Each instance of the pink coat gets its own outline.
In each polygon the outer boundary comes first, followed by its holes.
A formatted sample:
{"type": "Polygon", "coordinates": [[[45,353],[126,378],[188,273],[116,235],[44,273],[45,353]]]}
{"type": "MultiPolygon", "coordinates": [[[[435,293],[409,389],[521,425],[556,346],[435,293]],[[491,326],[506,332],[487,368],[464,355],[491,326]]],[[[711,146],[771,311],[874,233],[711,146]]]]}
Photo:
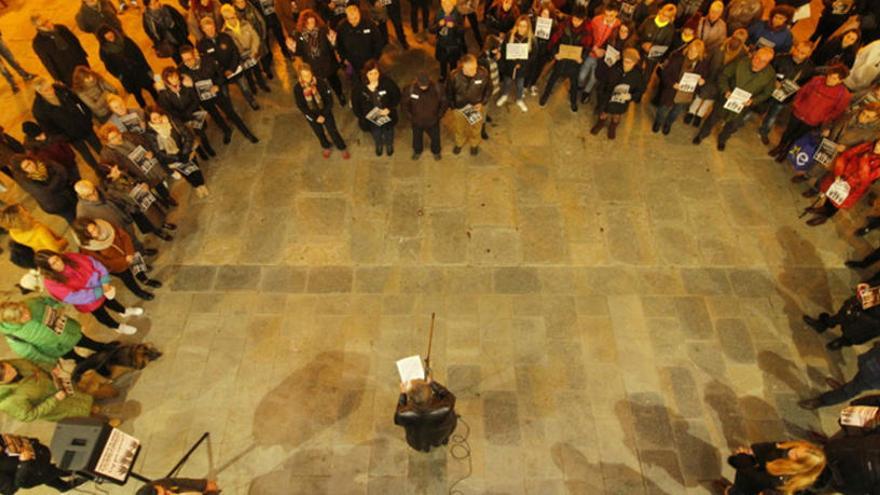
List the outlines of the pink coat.
{"type": "Polygon", "coordinates": [[[47,277],[44,278],[44,285],[50,296],[62,302],[73,305],[80,313],[90,313],[102,305],[105,300],[103,285],[110,282],[110,277],[105,266],[91,256],[77,253],[65,253],[64,255],[72,262],[66,264],[63,274],[66,280],[62,282],[52,280],[47,277]]]}

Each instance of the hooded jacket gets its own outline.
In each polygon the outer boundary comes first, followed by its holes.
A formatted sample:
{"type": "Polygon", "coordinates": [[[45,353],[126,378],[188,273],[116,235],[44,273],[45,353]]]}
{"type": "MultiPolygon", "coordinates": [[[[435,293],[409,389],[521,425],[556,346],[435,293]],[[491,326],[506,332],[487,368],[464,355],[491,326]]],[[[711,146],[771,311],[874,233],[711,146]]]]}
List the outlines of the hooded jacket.
{"type": "Polygon", "coordinates": [[[93,402],[92,396],[82,393],[75,393],[60,401],[53,396],[59,391],[49,374],[37,366],[23,359],[15,359],[6,361],[15,368],[20,376],[19,380],[9,384],[0,384],[0,410],[19,421],[28,422],[39,420],[55,422],[66,418],[77,417],[86,417],[90,415],[93,402]]]}
{"type": "Polygon", "coordinates": [[[0,322],[0,331],[6,336],[6,340],[12,351],[22,358],[40,365],[52,368],[59,358],[71,351],[80,339],[82,334],[80,325],[75,319],[64,316],[64,305],[48,297],[41,296],[28,299],[24,302],[30,313],[30,318],[26,323],[10,322],[0,322]]]}

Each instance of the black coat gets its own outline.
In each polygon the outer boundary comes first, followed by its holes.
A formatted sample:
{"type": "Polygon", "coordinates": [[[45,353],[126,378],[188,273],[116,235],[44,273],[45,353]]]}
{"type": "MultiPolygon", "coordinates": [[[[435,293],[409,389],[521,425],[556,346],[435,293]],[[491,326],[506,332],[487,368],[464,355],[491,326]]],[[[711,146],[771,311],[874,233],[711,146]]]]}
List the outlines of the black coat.
{"type": "Polygon", "coordinates": [[[326,80],[318,78],[316,84],[317,90],[321,97],[322,103],[320,108],[309,108],[307,101],[303,92],[304,88],[298,81],[293,90],[295,102],[308,121],[315,122],[318,116],[322,116],[326,117],[332,115],[333,101],[333,93],[329,84],[326,80]]]}
{"type": "Polygon", "coordinates": [[[178,162],[185,163],[190,161],[189,157],[194,149],[196,142],[195,136],[191,130],[177,121],[172,120],[172,130],[171,135],[179,149],[178,154],[171,154],[161,150],[158,144],[158,138],[157,134],[149,125],[145,134],[145,138],[150,142],[151,149],[155,151],[157,159],[166,167],[172,163],[178,162]]]}
{"type": "Polygon", "coordinates": [[[772,475],[766,471],[767,463],[787,456],[787,450],[780,449],[773,443],[759,443],[751,446],[754,455],[742,454],[732,455],[727,462],[736,470],[735,485],[742,493],[757,494],[765,490],[770,490],[781,486],[784,482],[783,477],[772,475]]]}
{"type": "MultiPolygon", "coordinates": [[[[685,62],[686,57],[682,51],[677,51],[671,55],[660,74],[661,80],[661,87],[659,104],[663,106],[669,106],[673,105],[677,91],[673,86],[678,83],[681,78],[682,72],[682,66],[685,62]]],[[[705,81],[708,78],[709,64],[705,59],[698,62],[689,72],[699,74],[705,81]]]]}
{"type": "Polygon", "coordinates": [[[408,402],[406,394],[400,394],[396,412],[394,418],[394,423],[405,428],[406,432],[406,441],[413,449],[424,452],[429,452],[431,448],[445,444],[457,425],[457,415],[454,410],[455,402],[455,396],[444,387],[433,381],[430,385],[432,392],[432,396],[429,403],[420,407],[408,402]]]}
{"type": "Polygon", "coordinates": [[[338,71],[339,67],[335,52],[327,37],[328,31],[328,27],[321,27],[318,33],[313,47],[310,47],[306,37],[300,33],[295,34],[296,48],[296,55],[302,58],[303,62],[308,63],[311,67],[314,75],[321,79],[327,78],[334,74],[338,71]]]}
{"type": "Polygon", "coordinates": [[[365,117],[374,107],[382,108],[386,108],[390,110],[389,117],[391,118],[391,122],[385,125],[395,126],[398,121],[398,107],[401,97],[400,89],[392,79],[381,74],[376,91],[372,92],[368,89],[365,83],[360,82],[353,88],[351,98],[353,111],[359,122],[361,129],[366,130],[375,125],[365,117]]]}
{"type": "MultiPolygon", "coordinates": [[[[501,48],[501,58],[498,62],[499,70],[501,77],[506,78],[512,78],[515,71],[518,78],[524,77],[531,69],[532,64],[536,63],[539,51],[536,41],[538,41],[537,38],[533,38],[531,46],[529,48],[528,58],[524,60],[508,60],[506,55],[509,42],[509,35],[505,35],[505,40],[501,48]],[[517,64],[520,67],[517,69],[517,64]]],[[[523,40],[516,39],[514,43],[527,43],[527,38],[523,40]]]]}
{"type": "Polygon", "coordinates": [[[51,76],[56,80],[71,86],[73,72],[76,67],[82,65],[89,67],[87,54],[77,38],[69,29],[62,25],[55,25],[55,30],[48,32],[38,30],[32,42],[33,49],[51,76]]]}
{"type": "Polygon", "coordinates": [[[92,122],[92,113],[88,106],[72,91],[63,85],[55,84],[55,92],[60,102],[58,106],[52,104],[37,93],[32,108],[32,113],[37,122],[48,135],[56,134],[64,136],[71,141],[78,141],[93,133],[92,122]]]}
{"type": "Polygon", "coordinates": [[[26,151],[23,145],[16,139],[5,132],[0,135],[0,171],[13,179],[12,170],[15,166],[13,163],[13,158],[17,155],[25,152],[26,151]]]}
{"type": "Polygon", "coordinates": [[[431,84],[423,91],[416,82],[405,88],[401,98],[401,109],[410,119],[413,126],[420,128],[427,128],[438,124],[443,115],[447,109],[447,104],[444,91],[438,83],[431,82],[431,84]]]}
{"type": "Polygon", "coordinates": [[[180,92],[176,93],[167,88],[158,92],[158,102],[159,106],[171,115],[175,119],[184,122],[194,119],[193,113],[201,109],[201,104],[197,93],[195,89],[189,87],[181,86],[180,92]]]}
{"type": "Polygon", "coordinates": [[[849,68],[853,66],[859,46],[858,42],[845,49],[842,48],[842,37],[838,37],[826,41],[818,46],[811,57],[817,67],[839,63],[849,68]]]}
{"type": "Polygon", "coordinates": [[[637,66],[628,72],[624,72],[622,65],[622,61],[618,61],[615,65],[605,72],[599,80],[597,107],[600,112],[612,114],[621,114],[626,111],[630,102],[639,102],[645,89],[645,82],[641,69],[637,66]],[[629,85],[628,92],[631,96],[631,99],[623,103],[611,101],[612,97],[615,93],[615,89],[622,85],[629,85]]]}
{"type": "Polygon", "coordinates": [[[99,55],[108,72],[118,79],[127,92],[134,93],[144,87],[151,86],[153,72],[142,51],[132,39],[116,32],[117,36],[122,36],[123,42],[123,50],[117,53],[108,49],[109,43],[105,40],[101,40],[99,55]]]}
{"type": "Polygon", "coordinates": [[[13,171],[16,181],[21,188],[33,197],[45,213],[56,214],[75,210],[77,201],[73,188],[70,187],[67,173],[63,166],[56,163],[46,161],[47,177],[46,181],[35,181],[27,177],[19,167],[14,167],[13,171]]]}
{"type": "Polygon", "coordinates": [[[219,64],[224,73],[228,70],[234,72],[240,63],[241,59],[240,53],[233,39],[226,32],[218,32],[214,38],[203,37],[197,44],[198,51],[203,58],[208,57],[214,58],[219,64]]]}
{"type": "Polygon", "coordinates": [[[19,460],[18,456],[10,455],[0,451],[0,495],[14,495],[18,489],[36,487],[55,480],[60,476],[69,474],[52,465],[50,449],[44,445],[40,444],[36,438],[29,438],[34,449],[35,459],[23,462],[19,460]]]}
{"type": "Polygon", "coordinates": [[[380,58],[384,44],[381,34],[376,24],[362,17],[358,26],[354,27],[346,20],[339,23],[337,33],[337,50],[342,59],[351,63],[355,70],[359,71],[368,60],[380,58]]]}
{"type": "Polygon", "coordinates": [[[181,46],[188,42],[188,27],[186,21],[180,12],[168,5],[163,5],[162,9],[166,10],[170,16],[172,22],[168,25],[161,25],[155,22],[152,16],[142,15],[142,25],[144,30],[155,46],[163,42],[168,42],[177,47],[181,46]]]}

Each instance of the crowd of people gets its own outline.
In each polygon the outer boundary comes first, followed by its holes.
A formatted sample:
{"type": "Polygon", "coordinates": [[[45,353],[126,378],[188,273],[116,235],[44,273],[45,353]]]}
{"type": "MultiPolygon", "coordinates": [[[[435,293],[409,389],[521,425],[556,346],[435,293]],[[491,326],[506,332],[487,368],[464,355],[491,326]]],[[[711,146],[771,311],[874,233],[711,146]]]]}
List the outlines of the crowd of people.
{"type": "MultiPolygon", "coordinates": [[[[216,125],[227,145],[236,130],[252,144],[260,141],[242,118],[240,100],[252,111],[262,110],[257,95],[273,91],[276,64],[291,62],[295,72],[292,99],[318,140],[325,160],[336,147],[344,160],[352,157],[336,117],[349,107],[361,131],[371,135],[377,156],[395,154],[395,127],[404,120],[411,124],[412,160],[419,160],[427,144],[434,159],[441,160],[445,118],[452,132],[452,153],[477,155],[488,136],[489,109],[512,103],[523,113],[546,106],[558,84],[567,84],[569,109],[594,104],[593,119],[582,132],[615,139],[621,119],[632,118],[634,104],[653,107],[652,132],[667,135],[693,127],[692,144],[699,145],[719,127],[715,149],[723,151],[731,137],[752,122],[770,157],[792,168],[792,183],[806,183],[811,226],[821,225],[842,209],[852,208],[880,176],[880,1],[826,0],[810,39],[794,37],[791,26],[812,14],[807,0],[780,0],[766,13],[762,0],[491,0],[410,1],[410,33],[404,28],[402,0],[181,0],[177,7],[158,0],[129,1],[83,0],[74,20],[78,30],[97,39],[102,71],[71,29],[38,13],[33,15],[33,48],[47,76],[37,76],[21,67],[0,36],[0,56],[35,92],[31,119],[22,124],[22,140],[4,131],[0,137],[0,171],[10,177],[44,213],[62,218],[70,228],[63,236],[41,222],[22,203],[1,206],[0,227],[10,235],[9,258],[25,271],[20,288],[30,296],[0,304],[0,329],[18,358],[0,362],[0,410],[22,422],[101,415],[100,394],[88,394],[77,380],[88,360],[74,348],[110,353],[124,344],[87,338],[74,314],[91,314],[97,322],[124,336],[138,332],[133,320],[145,310],[118,302],[115,277],[138,299],[151,300],[162,283],[149,275],[158,249],[145,245],[146,236],[172,242],[176,227],[167,216],[178,204],[171,187],[182,179],[199,199],[210,195],[202,165],[221,153],[209,140],[209,125],[216,125]],[[382,63],[394,31],[395,50],[432,49],[438,71],[422,68],[411,81],[395,81],[382,63]],[[138,12],[149,45],[135,42],[118,18],[126,10],[138,12]],[[81,174],[78,157],[92,170],[81,174]]],[[[872,420],[856,426],[842,418],[843,433],[811,443],[799,440],[741,448],[728,460],[738,473],[733,483],[719,483],[719,489],[731,495],[830,489],[848,493],[874,493],[880,485],[853,438],[871,438],[872,420]]],[[[0,492],[44,484],[64,491],[84,481],[52,466],[47,448],[34,438],[0,436],[0,492]],[[30,465],[32,476],[15,474],[30,465]]],[[[867,342],[880,334],[880,319],[873,313],[880,296],[873,278],[860,286],[837,314],[804,319],[818,333],[840,324],[843,334],[828,344],[830,351],[867,342]]],[[[859,356],[859,372],[851,381],[800,404],[809,409],[839,404],[880,386],[880,347],[859,356]]],[[[217,492],[213,481],[163,480],[144,488],[144,493],[217,492]]],[[[22,87],[2,61],[0,71],[16,94],[22,87]]],[[[880,249],[863,260],[847,263],[862,269],[880,260],[880,249]]],[[[845,419],[873,402],[862,399],[843,410],[845,419]]],[[[859,236],[879,226],[880,217],[869,217],[859,236]]]]}

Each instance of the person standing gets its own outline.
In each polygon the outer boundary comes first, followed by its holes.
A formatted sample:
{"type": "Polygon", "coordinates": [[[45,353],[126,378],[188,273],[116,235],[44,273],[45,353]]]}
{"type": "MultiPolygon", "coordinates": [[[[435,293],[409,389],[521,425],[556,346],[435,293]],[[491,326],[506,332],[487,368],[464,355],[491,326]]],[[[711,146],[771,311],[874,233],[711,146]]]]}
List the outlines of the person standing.
{"type": "Polygon", "coordinates": [[[589,54],[580,68],[578,76],[578,86],[582,92],[581,103],[585,103],[589,100],[590,94],[596,83],[596,69],[600,59],[604,59],[606,44],[612,40],[621,23],[618,17],[620,6],[615,0],[604,6],[602,14],[595,16],[591,21],[591,31],[593,38],[593,44],[589,54]]]}
{"type": "Polygon", "coordinates": [[[690,106],[697,89],[705,84],[709,69],[709,64],[705,57],[705,46],[702,40],[696,38],[683,50],[677,51],[670,56],[660,75],[660,96],[651,132],[657,133],[662,129],[663,135],[668,135],[674,122],[681,113],[690,106]],[[681,88],[680,83],[685,74],[695,74],[699,78],[692,88],[681,88]]]}
{"type": "Polygon", "coordinates": [[[115,9],[112,5],[109,0],[82,0],[82,3],[76,15],[76,23],[81,31],[94,35],[100,43],[101,39],[99,31],[103,28],[109,28],[114,30],[119,33],[123,33],[123,28],[115,9]]]}
{"type": "Polygon", "coordinates": [[[315,11],[307,9],[301,12],[297,24],[297,30],[294,40],[294,51],[311,69],[317,78],[328,82],[338,98],[341,105],[345,106],[347,101],[339,74],[339,62],[332,43],[337,38],[334,33],[332,41],[329,29],[315,11]]]}
{"type": "Polygon", "coordinates": [[[170,6],[163,4],[161,0],[144,0],[145,8],[142,19],[143,29],[152,42],[157,55],[161,58],[172,58],[176,63],[181,64],[180,51],[181,47],[191,44],[188,38],[189,34],[186,21],[180,12],[170,6]]]}
{"type": "Polygon", "coordinates": [[[78,66],[74,72],[72,88],[77,97],[88,106],[98,123],[104,123],[109,119],[111,112],[108,105],[107,96],[119,94],[119,90],[105,80],[100,74],[84,66],[78,66]]]}
{"type": "Polygon", "coordinates": [[[121,133],[115,125],[109,123],[102,126],[99,130],[100,136],[104,144],[101,156],[102,163],[112,163],[118,165],[130,175],[142,182],[147,183],[166,208],[177,206],[177,202],[173,198],[166,184],[169,178],[169,174],[156,157],[157,151],[147,136],[149,129],[143,133],[121,133]]]}
{"type": "Polygon", "coordinates": [[[813,410],[820,408],[842,403],[854,398],[866,391],[880,389],[880,344],[876,343],[871,349],[857,357],[857,371],[853,378],[841,386],[812,398],[802,400],[798,404],[802,409],[813,410]]]}
{"type": "Polygon", "coordinates": [[[455,410],[456,396],[428,375],[426,380],[413,379],[400,385],[400,394],[393,422],[406,430],[406,440],[409,446],[415,450],[428,453],[432,449],[448,443],[450,437],[457,425],[458,416],[455,410]]]}
{"type": "Polygon", "coordinates": [[[727,24],[728,32],[732,33],[738,29],[747,28],[754,22],[760,19],[764,9],[763,0],[731,0],[727,6],[727,16],[726,20],[727,24]]]}
{"type": "Polygon", "coordinates": [[[383,45],[389,45],[389,38],[388,21],[390,20],[394,28],[397,39],[403,50],[408,50],[409,46],[403,28],[400,7],[400,0],[375,0],[367,3],[371,19],[376,23],[381,35],[383,45]]]}
{"type": "Polygon", "coordinates": [[[501,58],[498,62],[501,82],[500,87],[501,95],[496,102],[496,106],[502,106],[506,103],[512,85],[515,89],[516,106],[523,112],[527,112],[528,108],[524,101],[526,75],[531,71],[531,65],[536,63],[537,55],[536,45],[532,30],[531,21],[528,15],[522,15],[517,20],[514,27],[505,36],[500,52],[501,58]],[[526,59],[511,59],[508,51],[511,44],[515,44],[519,46],[525,45],[527,48],[526,59]]]}
{"type": "Polygon", "coordinates": [[[157,108],[151,108],[148,112],[148,129],[145,135],[162,166],[183,177],[194,189],[198,198],[206,198],[209,194],[204,177],[197,160],[197,150],[199,143],[194,133],[186,126],[170,117],[166,112],[157,108]]]}
{"type": "MultiPolygon", "coordinates": [[[[254,69],[266,76],[264,78],[270,80],[274,79],[272,53],[268,38],[268,32],[265,19],[259,10],[247,0],[233,0],[232,4],[234,8],[237,18],[241,21],[247,22],[257,34],[259,41],[259,48],[255,58],[260,64],[254,69]]],[[[268,87],[262,89],[267,92],[272,92],[268,87]]]]}
{"type": "MultiPolygon", "coordinates": [[[[876,279],[864,284],[859,284],[856,288],[856,294],[843,302],[840,308],[833,315],[823,312],[816,319],[807,315],[803,315],[803,321],[816,332],[821,334],[836,326],[840,326],[841,336],[827,343],[826,348],[830,350],[838,350],[844,347],[863,344],[880,336],[880,306],[863,307],[860,293],[861,289],[870,287],[870,283],[876,283],[876,279]]],[[[847,266],[853,267],[852,262],[847,262],[847,266]]]]}
{"type": "Polygon", "coordinates": [[[40,443],[38,439],[8,434],[0,434],[0,493],[13,494],[19,489],[33,488],[44,485],[55,489],[60,492],[66,492],[74,489],[87,481],[87,479],[75,477],[74,473],[62,470],[52,463],[50,448],[40,443]],[[66,481],[67,477],[73,477],[66,481]]]}
{"type": "Polygon", "coordinates": [[[15,203],[0,209],[0,226],[8,231],[11,240],[28,248],[35,252],[44,249],[59,251],[66,249],[68,242],[64,237],[56,233],[49,227],[35,220],[28,210],[23,205],[15,203]]]}
{"type": "Polygon", "coordinates": [[[228,4],[221,7],[221,13],[224,19],[223,32],[233,39],[241,57],[241,66],[244,71],[251,92],[256,94],[258,85],[263,91],[270,92],[269,88],[258,65],[261,55],[261,48],[262,42],[257,32],[251,24],[238,18],[235,7],[228,4]]]}
{"type": "Polygon", "coordinates": [[[410,21],[412,31],[417,38],[421,37],[422,41],[425,41],[425,35],[429,32],[430,18],[430,14],[431,0],[410,0],[410,21]],[[420,31],[419,18],[419,14],[421,14],[421,29],[420,31]]]}
{"type": "Polygon", "coordinates": [[[345,143],[337,128],[333,114],[333,95],[328,82],[317,78],[308,64],[302,64],[298,71],[298,79],[293,91],[296,104],[305,117],[314,133],[318,139],[323,149],[322,154],[325,159],[331,155],[331,138],[334,146],[342,152],[342,158],[348,160],[350,156],[345,143]],[[330,139],[325,135],[325,130],[330,134],[330,139]]]}
{"type": "Polygon", "coordinates": [[[352,4],[345,7],[345,20],[341,21],[337,27],[336,49],[343,62],[351,65],[354,74],[360,74],[364,66],[368,60],[378,60],[381,56],[383,45],[381,34],[377,26],[372,21],[363,18],[362,13],[357,4],[352,4]]]}
{"type": "Polygon", "coordinates": [[[656,67],[665,57],[674,41],[676,32],[674,23],[677,11],[675,4],[667,3],[660,8],[657,14],[646,19],[640,24],[637,30],[637,35],[642,57],[645,61],[644,68],[645,79],[650,80],[656,67]]]}
{"type": "Polygon", "coordinates": [[[369,131],[373,138],[377,156],[382,156],[383,148],[389,157],[393,155],[394,128],[398,120],[398,113],[397,109],[401,98],[400,90],[396,83],[386,75],[382,74],[376,61],[370,60],[363,66],[361,78],[352,91],[352,108],[361,128],[369,131]]]}
{"type": "Polygon", "coordinates": [[[33,363],[51,368],[61,359],[70,359],[78,362],[85,359],[75,352],[74,347],[82,347],[96,352],[113,348],[114,344],[94,341],[83,333],[79,322],[65,314],[65,305],[49,297],[43,296],[35,296],[21,302],[6,301],[0,304],[0,330],[10,348],[16,355],[33,363]]]}
{"type": "Polygon", "coordinates": [[[616,129],[619,124],[622,115],[626,113],[630,103],[634,101],[639,102],[645,90],[645,76],[639,66],[640,58],[638,50],[634,48],[629,48],[624,50],[620,60],[608,70],[603,72],[600,79],[597,100],[597,110],[599,114],[596,124],[591,128],[590,133],[594,135],[598,134],[603,127],[608,124],[607,137],[611,140],[616,139],[616,129]]]}
{"type": "MultiPolygon", "coordinates": [[[[293,54],[291,50],[288,46],[288,41],[292,39],[286,33],[276,8],[276,0],[251,0],[253,5],[258,8],[264,19],[267,29],[267,41],[268,43],[268,33],[271,33],[276,42],[279,46],[283,56],[289,60],[293,60],[293,54]]],[[[271,45],[267,43],[267,50],[271,53],[271,45]]]]}
{"type": "Polygon", "coordinates": [[[748,45],[753,48],[770,47],[778,54],[785,54],[789,52],[793,43],[793,37],[789,25],[794,14],[794,9],[789,6],[784,5],[780,5],[771,10],[768,21],[757,20],[750,25],[748,29],[749,34],[748,45]]]}
{"type": "Polygon", "coordinates": [[[853,67],[861,44],[861,34],[859,30],[854,28],[846,31],[837,36],[830,38],[819,45],[815,50],[812,58],[817,66],[824,66],[836,64],[841,64],[847,67],[853,67]]]}
{"type": "MultiPolygon", "coordinates": [[[[108,203],[120,212],[119,216],[125,216],[133,221],[143,234],[154,234],[161,239],[168,241],[173,239],[170,233],[177,229],[177,226],[166,221],[167,213],[155,196],[147,190],[149,186],[145,183],[139,182],[127,174],[114,164],[101,164],[102,187],[108,203]]],[[[153,256],[158,252],[154,249],[137,247],[144,256],[153,256]]],[[[131,226],[123,225],[127,233],[131,226]]],[[[114,215],[103,215],[107,218],[114,215]]]]}
{"type": "Polygon", "coordinates": [[[423,150],[423,140],[424,134],[428,134],[430,141],[430,148],[435,160],[441,160],[440,121],[447,109],[447,102],[443,91],[439,85],[431,80],[425,72],[421,72],[412,84],[405,89],[401,101],[401,109],[409,118],[412,124],[413,140],[413,160],[418,160],[423,150]]]}
{"type": "Polygon", "coordinates": [[[513,0],[493,0],[485,12],[484,21],[486,23],[488,34],[492,36],[499,36],[508,33],[514,26],[519,15],[519,11],[518,7],[513,0]]]}
{"type": "Polygon", "coordinates": [[[774,55],[773,49],[768,47],[758,48],[750,59],[740,58],[737,62],[727,65],[721,72],[718,79],[719,92],[724,98],[723,103],[714,106],[712,112],[692,141],[693,144],[700,144],[702,140],[710,134],[714,126],[720,121],[724,123],[722,130],[718,137],[717,148],[720,152],[725,149],[727,140],[744,124],[745,120],[752,108],[769,98],[774,88],[776,73],[770,64],[774,55]],[[740,105],[728,105],[728,100],[737,89],[748,94],[748,99],[740,105]]]}
{"type": "MultiPolygon", "coordinates": [[[[229,97],[228,92],[224,90],[225,78],[217,61],[212,57],[201,58],[193,47],[187,45],[181,49],[182,64],[179,68],[179,72],[168,72],[169,81],[182,74],[186,79],[180,80],[177,84],[188,84],[195,88],[202,106],[223,131],[224,135],[223,140],[224,144],[228,144],[231,138],[231,129],[225,120],[230,120],[243,135],[252,143],[257,144],[259,140],[246,125],[234,107],[229,97]]],[[[167,72],[163,71],[163,80],[167,72]]]]}
{"type": "Polygon", "coordinates": [[[93,169],[97,167],[97,161],[91,152],[100,153],[101,144],[96,135],[92,126],[92,113],[88,106],[72,91],[67,87],[59,83],[54,84],[45,78],[39,77],[35,82],[36,93],[32,108],[32,113],[37,122],[47,134],[64,136],[82,157],[93,169]]]}
{"type": "Polygon", "coordinates": [[[790,92],[785,90],[786,87],[796,90],[807,81],[811,79],[815,70],[815,66],[810,57],[814,46],[808,41],[801,41],[794,45],[790,54],[774,57],[773,66],[777,74],[777,80],[775,86],[778,91],[768,100],[769,106],[758,132],[764,145],[769,145],[769,135],[778,117],[784,109],[788,107],[792,100],[790,92]]]}
{"type": "Polygon", "coordinates": [[[73,73],[77,66],[89,66],[87,54],[74,34],[66,26],[54,24],[39,13],[31,16],[31,22],[36,28],[36,34],[33,40],[32,45],[34,51],[40,59],[46,69],[55,80],[71,86],[73,73]]]}
{"type": "Polygon", "coordinates": [[[880,140],[871,140],[851,147],[836,157],[831,171],[820,181],[819,190],[823,195],[823,201],[820,205],[808,208],[808,212],[816,215],[806,222],[810,226],[822,225],[840,209],[848,209],[855,205],[880,176],[880,140]],[[833,196],[829,191],[833,185],[837,191],[846,191],[833,196]],[[842,182],[846,185],[836,186],[842,182]]]}
{"type": "Polygon", "coordinates": [[[457,0],[456,8],[461,15],[466,18],[471,29],[478,47],[482,50],[483,44],[483,38],[480,31],[479,21],[477,13],[481,2],[478,0],[457,0]]]}
{"type": "Polygon", "coordinates": [[[106,26],[98,30],[98,37],[100,45],[99,55],[107,71],[119,80],[126,92],[132,94],[140,107],[145,109],[146,103],[142,93],[145,91],[151,95],[155,101],[159,95],[154,87],[153,72],[142,51],[133,40],[120,32],[106,26]]]}
{"type": "Polygon", "coordinates": [[[446,84],[447,101],[453,110],[454,147],[452,152],[458,155],[466,144],[470,147],[470,153],[473,157],[478,154],[481,141],[481,129],[486,116],[486,105],[492,93],[492,82],[488,71],[484,68],[479,66],[474,55],[468,54],[461,58],[460,67],[451,73],[446,84]]]}
{"type": "Polygon", "coordinates": [[[441,0],[440,7],[437,11],[435,19],[429,31],[437,36],[435,48],[435,59],[440,63],[440,83],[445,82],[448,72],[455,67],[463,54],[467,52],[463,23],[464,18],[457,8],[455,0],[441,0]]]}
{"type": "MultiPolygon", "coordinates": [[[[88,180],[81,180],[74,187],[78,200],[76,208],[77,217],[101,218],[114,225],[122,226],[132,240],[137,250],[146,256],[152,256],[157,254],[157,250],[145,247],[136,236],[133,227],[133,219],[126,209],[125,204],[120,201],[119,203],[113,201],[88,180]]],[[[172,238],[163,231],[147,231],[143,233],[154,233],[161,239],[168,241],[172,238]]]]}
{"type": "Polygon", "coordinates": [[[727,24],[723,18],[724,10],[724,3],[720,0],[711,2],[708,12],[706,16],[700,16],[695,29],[695,35],[697,39],[701,39],[705,45],[707,53],[711,53],[723,43],[727,37],[728,33],[727,24]]]}
{"type": "Polygon", "coordinates": [[[94,258],[88,255],[68,252],[63,254],[46,250],[37,252],[35,258],[36,264],[44,280],[45,289],[50,296],[59,301],[74,306],[80,313],[90,313],[102,324],[124,335],[131,335],[137,332],[136,328],[125,323],[119,323],[107,312],[108,308],[126,318],[143,315],[144,309],[137,307],[125,307],[115,299],[116,291],[110,283],[111,279],[106,267],[94,258]]]}
{"type": "MultiPolygon", "coordinates": [[[[2,32],[0,32],[0,57],[14,69],[25,82],[29,81],[35,78],[36,76],[22,68],[11,51],[6,44],[2,37],[2,32]]],[[[18,86],[16,85],[12,75],[3,63],[4,62],[0,61],[0,72],[9,84],[14,94],[17,94],[20,90],[18,86]]]]}
{"type": "Polygon", "coordinates": [[[67,172],[62,166],[52,162],[44,162],[31,155],[19,155],[14,161],[13,176],[20,187],[35,199],[37,203],[44,212],[62,217],[70,224],[76,217],[76,198],[70,187],[67,172]]]}
{"type": "Polygon", "coordinates": [[[557,26],[556,30],[551,37],[548,47],[548,51],[554,54],[555,61],[548,80],[539,101],[539,106],[545,106],[557,81],[563,77],[569,79],[569,98],[571,111],[576,113],[578,102],[578,78],[581,66],[584,62],[584,58],[592,46],[593,40],[589,24],[586,20],[586,9],[579,6],[574,9],[571,16],[557,26]],[[580,47],[581,53],[579,59],[562,58],[561,46],[572,47],[580,47]]]}
{"type": "Polygon", "coordinates": [[[227,32],[219,32],[212,17],[206,16],[200,20],[200,31],[203,35],[196,45],[201,57],[207,57],[216,60],[222,73],[225,77],[225,81],[220,90],[229,94],[229,85],[234,84],[253,110],[257,110],[261,108],[250,88],[250,81],[243,83],[242,79],[246,77],[241,69],[242,58],[235,40],[227,32]]]}

